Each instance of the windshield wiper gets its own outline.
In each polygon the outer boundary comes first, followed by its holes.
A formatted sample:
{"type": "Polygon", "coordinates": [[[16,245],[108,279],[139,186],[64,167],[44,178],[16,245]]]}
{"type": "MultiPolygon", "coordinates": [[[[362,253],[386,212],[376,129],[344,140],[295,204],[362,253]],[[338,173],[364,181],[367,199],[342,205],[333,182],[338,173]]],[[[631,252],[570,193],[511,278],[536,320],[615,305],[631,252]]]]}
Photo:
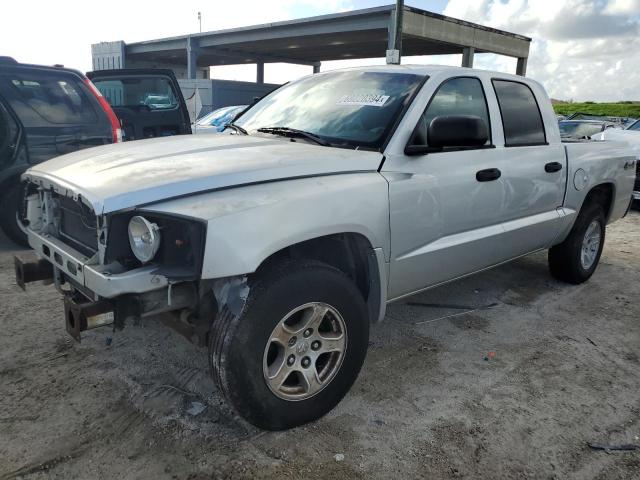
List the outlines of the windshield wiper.
{"type": "Polygon", "coordinates": [[[248,135],[248,132],[242,127],[234,123],[230,123],[226,125],[225,125],[223,129],[223,131],[227,129],[228,128],[230,128],[237,132],[241,133],[244,135],[248,135]]]}
{"type": "Polygon", "coordinates": [[[325,146],[332,146],[331,143],[312,133],[297,129],[288,127],[280,127],[276,126],[274,127],[264,127],[256,129],[259,132],[266,133],[288,137],[294,137],[305,138],[310,140],[320,145],[325,146]]]}

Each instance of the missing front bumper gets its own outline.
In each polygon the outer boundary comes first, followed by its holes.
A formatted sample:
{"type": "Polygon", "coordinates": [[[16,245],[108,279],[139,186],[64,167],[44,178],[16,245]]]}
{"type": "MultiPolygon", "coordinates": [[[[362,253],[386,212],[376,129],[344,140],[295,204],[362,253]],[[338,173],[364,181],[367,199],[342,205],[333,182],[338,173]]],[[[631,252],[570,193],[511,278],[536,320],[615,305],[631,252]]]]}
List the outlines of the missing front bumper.
{"type": "MultiPolygon", "coordinates": [[[[64,293],[64,309],[66,330],[75,340],[80,341],[81,332],[103,326],[113,325],[113,329],[123,329],[126,319],[137,319],[168,312],[185,311],[189,312],[198,311],[202,300],[199,296],[197,282],[184,282],[141,293],[132,292],[123,294],[113,298],[103,298],[95,292],[82,285],[60,268],[52,265],[48,260],[26,261],[18,257],[14,257],[16,282],[24,291],[26,284],[40,280],[52,280],[57,277],[57,282],[61,281],[70,285],[70,290],[58,289],[64,293]]],[[[207,299],[206,304],[211,303],[211,299],[207,299]]],[[[209,319],[209,314],[202,318],[209,319]]],[[[202,333],[199,329],[196,333],[202,333]]]]}

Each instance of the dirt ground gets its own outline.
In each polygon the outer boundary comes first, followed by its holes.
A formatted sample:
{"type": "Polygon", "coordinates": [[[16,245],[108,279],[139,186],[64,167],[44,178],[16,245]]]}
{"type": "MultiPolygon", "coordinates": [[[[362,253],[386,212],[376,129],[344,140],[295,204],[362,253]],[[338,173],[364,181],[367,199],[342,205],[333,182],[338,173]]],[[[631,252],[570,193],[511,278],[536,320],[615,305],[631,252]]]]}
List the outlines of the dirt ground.
{"type": "Polygon", "coordinates": [[[61,298],[52,286],[32,285],[25,294],[14,283],[12,257],[16,247],[0,237],[0,478],[112,479],[307,478],[339,479],[366,478],[575,478],[640,479],[640,451],[610,452],[591,450],[586,442],[611,444],[640,443],[640,214],[634,211],[625,219],[610,226],[601,265],[590,282],[580,286],[561,285],[548,276],[545,254],[537,254],[389,306],[386,321],[373,327],[367,360],[356,385],[336,409],[316,423],[287,432],[261,432],[236,417],[220,397],[208,375],[206,354],[155,319],[114,334],[107,328],[86,332],[80,345],[71,340],[64,330],[61,298]],[[195,416],[187,412],[195,401],[206,405],[205,411],[195,416]]]}

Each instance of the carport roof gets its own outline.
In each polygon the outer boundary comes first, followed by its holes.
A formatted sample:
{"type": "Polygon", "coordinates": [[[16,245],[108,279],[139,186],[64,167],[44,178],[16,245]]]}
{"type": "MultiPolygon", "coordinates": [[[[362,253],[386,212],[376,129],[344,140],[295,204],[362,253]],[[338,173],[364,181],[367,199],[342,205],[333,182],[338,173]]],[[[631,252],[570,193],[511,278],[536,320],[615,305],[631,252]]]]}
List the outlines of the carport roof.
{"type": "MultiPolygon", "coordinates": [[[[165,38],[128,44],[125,48],[127,58],[143,61],[174,63],[187,61],[188,49],[195,53],[198,67],[230,64],[282,62],[314,65],[325,60],[384,57],[393,31],[394,5],[379,7],[252,26],[165,38]]],[[[403,16],[402,56],[418,55],[461,54],[465,47],[473,47],[476,53],[488,52],[520,58],[527,58],[531,38],[411,7],[405,6],[403,16]]]]}

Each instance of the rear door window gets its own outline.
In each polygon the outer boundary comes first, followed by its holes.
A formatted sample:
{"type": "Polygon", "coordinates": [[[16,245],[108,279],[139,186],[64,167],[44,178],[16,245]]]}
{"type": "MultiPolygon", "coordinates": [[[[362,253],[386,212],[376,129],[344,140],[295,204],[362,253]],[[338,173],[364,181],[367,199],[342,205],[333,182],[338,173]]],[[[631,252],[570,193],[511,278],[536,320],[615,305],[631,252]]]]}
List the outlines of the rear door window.
{"type": "Polygon", "coordinates": [[[169,110],[178,108],[179,103],[178,98],[172,87],[170,79],[164,77],[152,76],[147,77],[143,76],[131,76],[117,79],[106,77],[102,78],[94,78],[93,82],[98,89],[107,100],[112,107],[127,107],[135,109],[164,110],[169,110]]]}
{"type": "Polygon", "coordinates": [[[97,117],[92,104],[79,82],[70,75],[57,75],[53,72],[22,71],[5,75],[2,80],[6,87],[11,91],[11,98],[19,101],[12,103],[16,112],[25,126],[39,126],[45,121],[50,124],[77,124],[96,123],[97,117]]]}
{"type": "Polygon", "coordinates": [[[537,102],[533,93],[527,85],[519,82],[506,80],[498,80],[494,79],[493,84],[502,117],[505,140],[505,146],[521,146],[546,144],[546,137],[541,114],[537,102]]]}

